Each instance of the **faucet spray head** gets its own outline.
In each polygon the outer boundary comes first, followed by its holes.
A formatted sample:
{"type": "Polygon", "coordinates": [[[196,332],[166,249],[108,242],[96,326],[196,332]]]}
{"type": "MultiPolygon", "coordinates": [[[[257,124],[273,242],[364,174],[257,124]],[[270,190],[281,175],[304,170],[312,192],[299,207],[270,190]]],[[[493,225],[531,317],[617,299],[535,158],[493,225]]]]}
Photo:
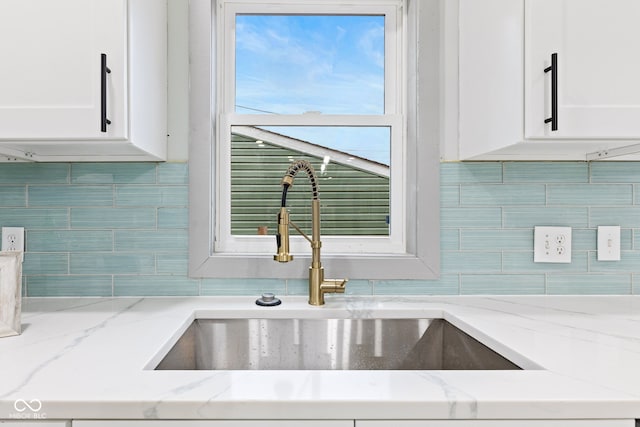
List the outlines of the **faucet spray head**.
{"type": "Polygon", "coordinates": [[[283,263],[293,260],[293,256],[289,252],[289,213],[285,207],[281,207],[278,216],[278,231],[276,235],[277,249],[277,254],[273,257],[275,261],[283,263]]]}

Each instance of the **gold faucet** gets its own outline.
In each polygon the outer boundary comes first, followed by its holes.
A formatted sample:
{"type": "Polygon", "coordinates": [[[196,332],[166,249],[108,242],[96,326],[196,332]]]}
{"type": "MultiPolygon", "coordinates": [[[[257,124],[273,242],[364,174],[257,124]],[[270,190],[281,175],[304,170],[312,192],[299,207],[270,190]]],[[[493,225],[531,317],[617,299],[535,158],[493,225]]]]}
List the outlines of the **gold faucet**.
{"type": "Polygon", "coordinates": [[[305,160],[296,160],[290,166],[284,176],[281,183],[283,187],[281,206],[278,216],[278,231],[276,236],[277,244],[277,254],[273,256],[275,261],[286,262],[293,260],[293,256],[289,252],[289,227],[290,223],[310,244],[312,249],[312,258],[309,270],[309,304],[317,306],[324,305],[324,293],[344,293],[348,279],[324,279],[324,271],[321,262],[320,213],[320,204],[315,171],[309,162],[305,160]],[[288,189],[292,186],[295,176],[301,170],[305,170],[312,186],[312,236],[310,239],[289,217],[289,213],[286,207],[286,197],[288,189]]]}

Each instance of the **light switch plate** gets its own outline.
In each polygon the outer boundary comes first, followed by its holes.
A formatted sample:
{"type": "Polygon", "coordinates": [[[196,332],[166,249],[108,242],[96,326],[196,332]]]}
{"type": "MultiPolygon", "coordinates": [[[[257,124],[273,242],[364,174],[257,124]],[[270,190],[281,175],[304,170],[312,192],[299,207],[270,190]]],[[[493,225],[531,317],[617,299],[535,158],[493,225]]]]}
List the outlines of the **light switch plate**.
{"type": "Polygon", "coordinates": [[[621,259],[620,246],[620,226],[598,226],[597,231],[597,261],[618,261],[621,259]]]}
{"type": "Polygon", "coordinates": [[[571,227],[558,227],[536,226],[534,229],[534,262],[539,263],[571,263],[571,243],[572,231],[571,227]]]}

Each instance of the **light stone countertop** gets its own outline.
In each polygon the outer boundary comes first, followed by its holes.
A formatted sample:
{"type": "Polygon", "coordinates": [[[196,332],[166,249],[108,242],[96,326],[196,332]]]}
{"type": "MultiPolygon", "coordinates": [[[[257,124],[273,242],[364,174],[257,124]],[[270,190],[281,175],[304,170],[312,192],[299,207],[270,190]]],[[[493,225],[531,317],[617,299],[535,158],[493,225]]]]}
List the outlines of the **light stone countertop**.
{"type": "Polygon", "coordinates": [[[640,296],[410,297],[363,297],[329,296],[325,307],[308,307],[305,297],[283,297],[279,307],[257,307],[252,297],[118,298],[28,298],[23,301],[23,335],[0,339],[0,419],[17,418],[16,402],[40,402],[39,413],[50,419],[489,419],[640,418],[640,296]],[[514,371],[150,371],[195,318],[260,318],[264,317],[327,318],[338,317],[367,318],[442,317],[522,367],[537,368],[514,371]]]}

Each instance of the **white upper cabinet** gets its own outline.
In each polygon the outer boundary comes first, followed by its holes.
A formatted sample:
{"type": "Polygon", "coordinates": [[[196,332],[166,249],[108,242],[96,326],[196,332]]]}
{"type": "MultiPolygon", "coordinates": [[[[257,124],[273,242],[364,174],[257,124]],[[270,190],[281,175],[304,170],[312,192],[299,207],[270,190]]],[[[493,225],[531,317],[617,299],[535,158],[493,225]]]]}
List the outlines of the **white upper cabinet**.
{"type": "Polygon", "coordinates": [[[443,158],[450,160],[588,160],[626,155],[640,151],[640,50],[637,45],[640,38],[640,2],[636,0],[460,0],[446,6],[459,9],[449,15],[457,17],[457,23],[448,22],[447,55],[457,54],[458,68],[451,69],[458,74],[458,93],[457,148],[446,142],[443,158]],[[556,59],[556,68],[551,70],[553,55],[556,59]]]}
{"type": "Polygon", "coordinates": [[[526,117],[525,138],[640,138],[640,2],[636,0],[526,0],[525,5],[526,26],[525,41],[526,62],[525,71],[526,117]],[[545,74],[544,69],[550,65],[550,58],[554,52],[557,56],[557,130],[552,132],[550,123],[544,123],[545,119],[551,117],[551,72],[545,74]]]}
{"type": "MultiPolygon", "coordinates": [[[[458,64],[451,58],[447,63],[446,77],[458,73],[458,111],[445,111],[450,117],[457,113],[458,121],[452,120],[453,127],[457,125],[458,145],[455,151],[455,133],[451,132],[443,153],[447,160],[484,158],[494,152],[522,141],[524,126],[524,72],[523,51],[524,41],[523,0],[459,0],[459,10],[448,11],[445,55],[456,56],[458,64]]],[[[447,98],[451,100],[452,85],[448,85],[447,98]]],[[[445,7],[454,8],[455,2],[445,2],[445,7]]]]}
{"type": "Polygon", "coordinates": [[[126,111],[108,104],[108,112],[112,122],[104,136],[100,131],[101,97],[101,54],[105,53],[111,73],[107,74],[107,101],[126,98],[126,20],[124,0],[97,1],[93,0],[3,0],[0,4],[0,54],[3,64],[0,68],[0,131],[3,139],[21,139],[126,137],[126,111]]]}
{"type": "Polygon", "coordinates": [[[158,0],[1,0],[0,5],[0,114],[0,153],[21,159],[51,161],[74,160],[163,160],[166,155],[166,1],[158,0]]]}

